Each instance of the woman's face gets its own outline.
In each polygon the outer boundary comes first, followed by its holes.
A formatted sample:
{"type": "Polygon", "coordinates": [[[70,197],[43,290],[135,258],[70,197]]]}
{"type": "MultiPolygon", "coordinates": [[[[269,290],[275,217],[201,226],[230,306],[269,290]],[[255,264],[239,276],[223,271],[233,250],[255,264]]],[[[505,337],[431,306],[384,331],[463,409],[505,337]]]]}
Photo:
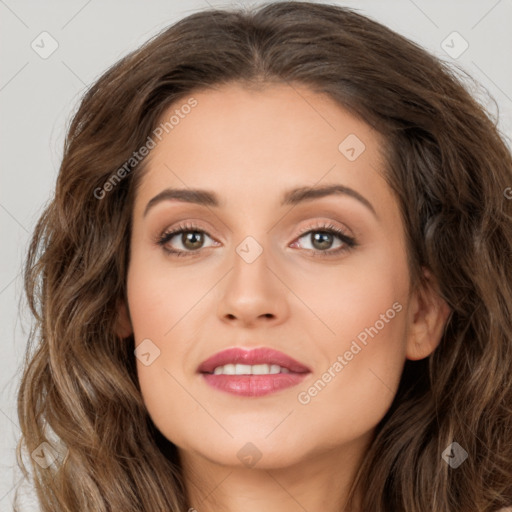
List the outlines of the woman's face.
{"type": "Polygon", "coordinates": [[[282,467],[335,451],[366,444],[394,398],[406,358],[420,358],[412,333],[417,303],[410,294],[404,229],[397,202],[383,178],[384,162],[379,151],[384,141],[369,127],[329,99],[300,86],[274,85],[253,92],[234,84],[192,95],[198,105],[180,110],[185,101],[172,106],[163,118],[165,122],[179,109],[180,118],[150,152],[148,172],[143,178],[135,200],[127,290],[129,313],[137,348],[137,370],[144,401],[155,426],[185,454],[192,454],[218,464],[282,467]],[[230,348],[240,349],[206,365],[201,364],[216,354],[230,348]],[[244,359],[245,350],[263,348],[258,358],[244,359]],[[184,232],[164,237],[164,246],[156,243],[164,234],[181,228],[184,232]],[[181,195],[163,194],[166,190],[182,191],[181,195]],[[295,368],[285,356],[301,364],[295,368]]]}

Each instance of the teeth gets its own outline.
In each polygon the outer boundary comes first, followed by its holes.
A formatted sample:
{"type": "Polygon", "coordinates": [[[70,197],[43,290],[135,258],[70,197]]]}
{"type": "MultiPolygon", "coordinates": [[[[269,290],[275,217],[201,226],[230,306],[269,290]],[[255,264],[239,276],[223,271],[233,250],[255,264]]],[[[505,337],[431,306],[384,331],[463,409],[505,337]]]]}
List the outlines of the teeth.
{"type": "Polygon", "coordinates": [[[228,375],[260,375],[284,373],[290,373],[288,369],[275,364],[270,365],[266,364],[249,365],[243,364],[226,364],[226,365],[215,367],[213,374],[217,375],[221,374],[228,375]]]}

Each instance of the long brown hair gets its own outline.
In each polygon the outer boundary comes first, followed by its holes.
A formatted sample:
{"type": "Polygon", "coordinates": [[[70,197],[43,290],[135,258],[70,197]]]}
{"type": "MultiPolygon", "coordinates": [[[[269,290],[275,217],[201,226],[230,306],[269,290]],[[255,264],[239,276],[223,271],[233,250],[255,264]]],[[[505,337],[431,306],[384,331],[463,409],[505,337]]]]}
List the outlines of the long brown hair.
{"type": "Polygon", "coordinates": [[[35,323],[31,331],[18,399],[18,414],[23,435],[18,445],[18,462],[27,477],[21,450],[33,454],[46,441],[61,457],[49,468],[43,468],[33,456],[29,458],[41,511],[187,511],[186,494],[177,449],[157,431],[147,413],[137,381],[133,339],[121,340],[116,334],[116,310],[126,298],[125,288],[134,193],[146,164],[133,156],[149,139],[166,108],[186,102],[197,90],[236,81],[250,87],[276,82],[305,85],[327,95],[381,132],[387,142],[385,178],[396,194],[407,233],[410,271],[414,283],[420,283],[421,267],[429,268],[439,283],[439,293],[453,310],[439,346],[428,359],[407,362],[393,405],[377,427],[376,436],[352,487],[361,491],[363,512],[491,512],[512,503],[512,201],[506,193],[512,185],[512,158],[492,118],[462,85],[461,74],[393,31],[349,9],[333,5],[303,2],[281,2],[244,10],[212,9],[196,13],[179,21],[115,64],[87,91],[69,127],[55,193],[35,227],[26,261],[25,290],[35,323]],[[468,453],[468,458],[454,470],[441,455],[455,441],[468,453]]]}

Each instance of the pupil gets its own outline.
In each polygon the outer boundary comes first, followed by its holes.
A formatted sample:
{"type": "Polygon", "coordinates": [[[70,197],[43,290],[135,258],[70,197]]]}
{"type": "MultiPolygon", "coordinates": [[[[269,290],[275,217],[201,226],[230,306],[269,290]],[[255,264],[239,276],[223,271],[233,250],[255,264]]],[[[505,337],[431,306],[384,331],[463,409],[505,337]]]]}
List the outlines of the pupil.
{"type": "Polygon", "coordinates": [[[329,249],[332,243],[331,237],[333,236],[329,233],[323,232],[318,232],[314,234],[313,235],[313,245],[320,249],[329,249]]]}
{"type": "Polygon", "coordinates": [[[202,244],[203,240],[203,234],[199,232],[189,232],[183,235],[182,236],[182,242],[184,246],[189,248],[190,249],[195,249],[199,248],[202,244]]]}

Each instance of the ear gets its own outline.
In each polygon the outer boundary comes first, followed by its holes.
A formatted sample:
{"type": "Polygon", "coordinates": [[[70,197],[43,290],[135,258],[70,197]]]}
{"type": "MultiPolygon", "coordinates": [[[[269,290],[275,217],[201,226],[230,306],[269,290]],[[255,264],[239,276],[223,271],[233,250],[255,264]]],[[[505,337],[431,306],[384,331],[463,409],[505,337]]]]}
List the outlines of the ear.
{"type": "Polygon", "coordinates": [[[133,332],[131,321],[128,309],[124,300],[121,300],[118,304],[117,310],[116,329],[116,333],[119,338],[124,339],[129,337],[133,332]]]}
{"type": "Polygon", "coordinates": [[[407,359],[414,360],[419,360],[429,356],[437,347],[440,342],[451,310],[446,302],[437,292],[438,288],[436,280],[430,271],[424,268],[423,271],[423,278],[417,288],[413,293],[409,310],[407,343],[406,354],[407,359]]]}

